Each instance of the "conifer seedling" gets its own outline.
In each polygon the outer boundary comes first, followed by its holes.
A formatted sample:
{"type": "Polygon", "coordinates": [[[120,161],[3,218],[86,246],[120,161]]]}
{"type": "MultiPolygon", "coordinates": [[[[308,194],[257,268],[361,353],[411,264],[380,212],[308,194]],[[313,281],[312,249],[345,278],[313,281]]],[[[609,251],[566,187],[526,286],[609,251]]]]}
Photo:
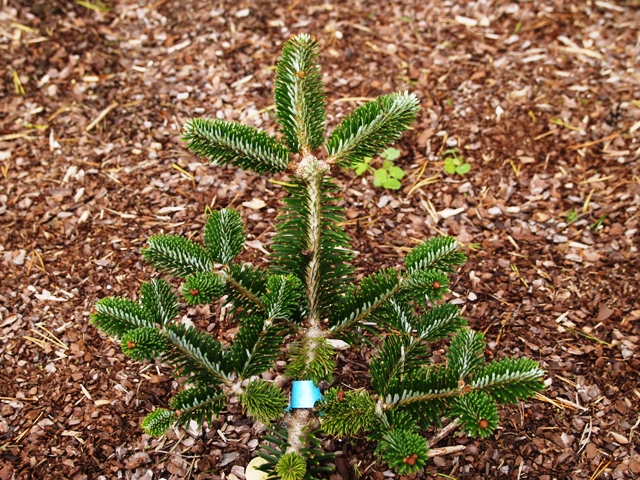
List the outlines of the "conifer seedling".
{"type": "Polygon", "coordinates": [[[354,255],[343,227],[343,209],[336,204],[339,188],[332,178],[338,168],[347,169],[379,153],[389,144],[398,140],[414,121],[419,109],[417,96],[405,92],[384,95],[355,109],[325,138],[325,95],[318,64],[319,44],[304,33],[287,40],[275,72],[275,113],[281,126],[279,139],[247,125],[216,119],[194,118],[185,123],[183,137],[189,150],[220,165],[229,165],[263,174],[290,173],[285,187],[288,193],[276,223],[268,270],[235,260],[244,247],[245,235],[241,215],[233,209],[216,210],[208,216],[201,243],[179,235],[154,234],[142,252],[144,259],[174,281],[181,280],[180,288],[161,278],[142,284],[138,302],[127,298],[104,298],[98,301],[90,319],[100,330],[118,339],[125,354],[136,360],[158,359],[171,366],[183,385],[165,408],[157,408],[146,417],[141,427],[151,435],[161,435],[170,427],[209,422],[236,396],[246,414],[270,426],[259,454],[265,461],[259,466],[271,479],[294,480],[320,478],[332,469],[333,452],[323,451],[321,439],[330,434],[341,438],[365,435],[374,444],[379,461],[404,475],[422,470],[430,457],[427,434],[446,417],[470,436],[491,436],[498,424],[498,406],[526,399],[542,388],[542,371],[535,361],[525,358],[484,361],[485,337],[468,328],[456,305],[445,302],[451,276],[466,259],[454,238],[444,236],[426,240],[406,254],[400,267],[383,269],[356,281],[351,263],[354,255]],[[224,307],[239,329],[230,343],[181,322],[180,312],[184,304],[224,307]],[[373,350],[369,373],[353,390],[336,385],[337,349],[346,347],[355,353],[364,347],[373,350]],[[266,380],[269,369],[287,376],[296,387],[310,388],[323,398],[314,404],[302,398],[288,398],[291,386],[266,380]],[[444,339],[450,341],[444,363],[434,365],[429,344],[444,339]],[[275,364],[281,358],[287,363],[283,370],[275,364]],[[316,153],[324,144],[327,154],[316,153]]]}

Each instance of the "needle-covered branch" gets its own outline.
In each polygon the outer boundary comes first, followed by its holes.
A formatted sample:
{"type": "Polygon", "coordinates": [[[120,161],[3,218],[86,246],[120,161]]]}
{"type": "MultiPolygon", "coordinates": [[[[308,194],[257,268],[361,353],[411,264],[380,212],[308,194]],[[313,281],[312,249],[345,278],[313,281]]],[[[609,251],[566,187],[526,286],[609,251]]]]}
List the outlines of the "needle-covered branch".
{"type": "Polygon", "coordinates": [[[277,117],[282,127],[285,142],[291,152],[307,155],[323,144],[325,135],[325,93],[318,63],[319,49],[318,43],[308,35],[304,34],[290,38],[284,45],[281,58],[277,65],[275,83],[275,100],[277,117]]]}
{"type": "Polygon", "coordinates": [[[333,132],[327,142],[327,149],[329,156],[328,163],[334,163],[343,168],[351,168],[366,157],[373,157],[379,153],[389,144],[398,140],[402,135],[413,123],[419,110],[418,101],[416,95],[406,92],[385,95],[366,103],[347,116],[333,132]]]}
{"type": "Polygon", "coordinates": [[[142,250],[142,257],[155,268],[162,272],[183,278],[190,274],[211,271],[213,267],[214,261],[210,253],[206,251],[203,246],[186,238],[175,235],[157,234],[149,238],[147,247],[142,250]]]}
{"type": "Polygon", "coordinates": [[[242,124],[215,119],[195,118],[190,120],[185,124],[182,138],[187,144],[187,148],[197,155],[205,157],[218,164],[228,164],[245,169],[250,169],[258,173],[276,173],[284,171],[289,163],[289,153],[285,147],[274,138],[259,130],[242,124]]]}

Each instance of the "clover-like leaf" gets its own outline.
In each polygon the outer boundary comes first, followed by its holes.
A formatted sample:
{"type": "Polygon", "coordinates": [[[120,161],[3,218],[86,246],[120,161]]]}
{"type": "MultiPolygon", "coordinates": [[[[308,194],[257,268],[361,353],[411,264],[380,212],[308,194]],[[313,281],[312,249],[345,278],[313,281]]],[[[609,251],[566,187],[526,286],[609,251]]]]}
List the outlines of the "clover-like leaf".
{"type": "Polygon", "coordinates": [[[357,163],[354,167],[355,174],[359,176],[365,173],[368,169],[372,158],[370,157],[364,157],[362,162],[357,163]]]}
{"type": "Polygon", "coordinates": [[[397,179],[393,178],[389,178],[383,183],[383,187],[387,189],[397,190],[401,188],[401,184],[397,179]]]}
{"type": "Polygon", "coordinates": [[[393,166],[388,169],[389,175],[389,176],[399,180],[400,179],[401,179],[405,176],[405,172],[402,168],[395,166],[393,166]]]}
{"type": "Polygon", "coordinates": [[[392,161],[395,160],[400,157],[401,153],[398,149],[391,147],[384,150],[384,151],[380,153],[380,157],[384,159],[392,161]]]}
{"type": "Polygon", "coordinates": [[[385,169],[379,169],[375,171],[374,176],[374,186],[383,186],[385,182],[389,180],[389,176],[387,170],[385,169]]]}
{"type": "Polygon", "coordinates": [[[445,160],[444,167],[445,172],[451,175],[455,174],[456,172],[457,167],[454,162],[453,159],[449,158],[445,160]]]}
{"type": "Polygon", "coordinates": [[[459,175],[463,175],[467,173],[471,170],[471,167],[469,163],[464,163],[461,165],[457,166],[456,171],[459,175]]]}

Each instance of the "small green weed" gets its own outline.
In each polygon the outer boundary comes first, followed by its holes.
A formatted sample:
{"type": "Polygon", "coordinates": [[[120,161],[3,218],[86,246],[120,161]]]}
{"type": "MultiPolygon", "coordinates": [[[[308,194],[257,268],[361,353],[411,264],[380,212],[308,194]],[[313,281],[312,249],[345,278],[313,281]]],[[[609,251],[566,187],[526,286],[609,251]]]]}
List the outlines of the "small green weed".
{"type": "Polygon", "coordinates": [[[522,27],[522,22],[520,19],[516,25],[514,29],[514,33],[517,34],[518,34],[522,27]]]}
{"type": "Polygon", "coordinates": [[[452,175],[456,174],[460,175],[464,175],[471,170],[471,165],[465,161],[463,157],[457,148],[445,150],[444,154],[444,170],[447,174],[452,175]]]}
{"type": "Polygon", "coordinates": [[[601,229],[604,221],[607,217],[607,213],[599,218],[593,223],[589,227],[591,231],[596,232],[601,229]]]}
{"type": "Polygon", "coordinates": [[[397,190],[401,188],[401,180],[405,175],[404,170],[394,164],[394,161],[400,157],[401,153],[397,148],[387,148],[379,155],[383,159],[381,167],[377,169],[371,166],[372,157],[364,157],[362,162],[356,164],[354,170],[356,174],[360,176],[367,172],[373,173],[374,177],[374,186],[381,187],[388,189],[397,190]]]}
{"type": "Polygon", "coordinates": [[[577,220],[579,216],[577,212],[574,208],[571,208],[571,209],[567,214],[565,218],[567,224],[571,224],[577,220]]]}

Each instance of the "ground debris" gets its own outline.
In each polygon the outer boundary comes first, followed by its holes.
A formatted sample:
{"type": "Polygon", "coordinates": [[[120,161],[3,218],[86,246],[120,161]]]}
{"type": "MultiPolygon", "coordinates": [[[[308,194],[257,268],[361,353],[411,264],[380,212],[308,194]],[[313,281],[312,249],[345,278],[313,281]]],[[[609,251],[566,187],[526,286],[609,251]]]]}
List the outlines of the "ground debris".
{"type": "MultiPolygon", "coordinates": [[[[9,1],[0,13],[0,52],[9,70],[0,82],[0,266],[0,331],[2,367],[0,371],[0,478],[77,479],[242,478],[265,427],[243,418],[236,405],[201,431],[170,430],[162,439],[149,439],[139,426],[144,415],[166,403],[178,386],[165,367],[133,362],[88,323],[94,302],[103,296],[132,296],[151,273],[139,254],[151,233],[201,234],[206,207],[240,209],[250,237],[240,259],[264,266],[286,175],[273,182],[190,155],[179,138],[183,122],[192,115],[238,121],[277,134],[272,101],[273,67],[283,41],[294,33],[309,32],[320,40],[327,93],[329,131],[362,100],[401,89],[417,92],[422,108],[416,128],[400,141],[398,165],[408,174],[399,192],[375,189],[369,176],[338,173],[359,275],[398,264],[398,257],[426,237],[448,233],[457,237],[470,257],[452,289],[471,326],[486,333],[490,356],[536,357],[548,373],[547,388],[536,400],[501,411],[502,433],[483,441],[449,437],[439,445],[466,445],[465,451],[437,458],[416,479],[434,478],[441,472],[455,478],[633,478],[640,474],[638,439],[640,309],[638,255],[640,212],[640,89],[634,63],[640,51],[635,34],[639,14],[630,2],[543,0],[536,2],[348,2],[320,3],[260,1],[215,4],[197,0],[187,10],[179,0],[105,2],[111,9],[100,13],[77,2],[9,1]],[[455,147],[472,169],[462,176],[443,173],[443,152],[455,147]]],[[[367,441],[327,439],[329,448],[343,451],[335,478],[347,479],[358,467],[366,478],[391,478],[387,466],[378,464],[367,441]]],[[[358,388],[368,359],[364,351],[340,351],[341,384],[358,388]]],[[[183,320],[229,339],[236,326],[213,321],[211,311],[192,311],[183,320]]]]}

